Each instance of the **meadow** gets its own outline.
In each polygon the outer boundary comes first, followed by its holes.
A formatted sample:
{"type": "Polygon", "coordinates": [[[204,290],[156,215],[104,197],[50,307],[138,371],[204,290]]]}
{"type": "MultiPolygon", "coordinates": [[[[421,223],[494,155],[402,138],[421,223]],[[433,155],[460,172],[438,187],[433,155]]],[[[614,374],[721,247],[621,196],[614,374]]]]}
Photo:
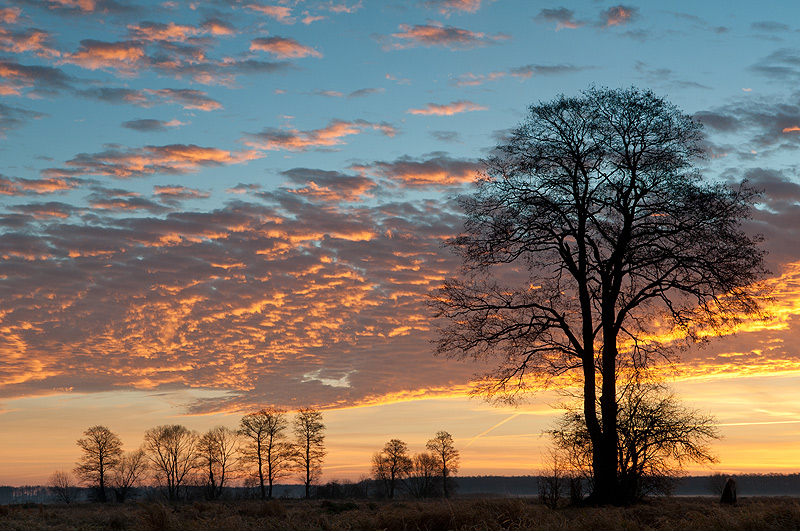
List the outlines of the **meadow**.
{"type": "Polygon", "coordinates": [[[157,502],[136,502],[123,505],[103,504],[44,505],[34,504],[0,506],[0,530],[117,530],[168,531],[221,530],[352,531],[539,530],[718,530],[800,530],[800,497],[762,497],[741,499],[737,507],[722,506],[711,497],[673,498],[653,499],[632,507],[567,507],[551,510],[533,500],[517,498],[462,498],[451,500],[398,501],[309,501],[291,500],[212,502],[199,502],[170,505],[157,502]]]}

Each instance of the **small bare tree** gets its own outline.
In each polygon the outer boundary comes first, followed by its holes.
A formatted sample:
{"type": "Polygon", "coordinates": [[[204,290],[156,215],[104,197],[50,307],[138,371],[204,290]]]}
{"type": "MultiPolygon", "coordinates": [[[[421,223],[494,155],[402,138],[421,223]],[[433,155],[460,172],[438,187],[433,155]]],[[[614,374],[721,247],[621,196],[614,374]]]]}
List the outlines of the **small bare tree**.
{"type": "Polygon", "coordinates": [[[292,446],[286,439],[285,431],[288,426],[284,411],[272,408],[268,408],[243,416],[240,422],[239,434],[243,437],[244,441],[241,450],[243,459],[255,468],[254,473],[258,480],[262,499],[273,498],[273,486],[276,481],[287,476],[291,473],[293,450],[292,446]]]}
{"type": "Polygon", "coordinates": [[[178,500],[182,489],[190,478],[190,474],[197,468],[196,453],[198,434],[181,425],[164,425],[146,430],[144,438],[144,448],[151,465],[154,480],[166,490],[167,498],[171,501],[178,500]]]}
{"type": "MultiPolygon", "coordinates": [[[[618,400],[619,408],[617,416],[619,476],[625,499],[635,502],[650,494],[667,494],[672,490],[675,475],[688,463],[710,464],[716,461],[708,445],[709,441],[719,438],[714,418],[684,406],[663,384],[634,379],[623,387],[618,400]]],[[[592,451],[591,446],[592,442],[581,414],[578,410],[572,410],[563,416],[556,430],[551,431],[556,447],[567,452],[573,465],[585,471],[590,468],[592,451]]]]}
{"type": "Polygon", "coordinates": [[[100,502],[107,502],[106,483],[109,472],[117,466],[123,454],[122,442],[118,435],[105,426],[98,425],[88,428],[84,433],[84,437],[78,439],[76,443],[83,451],[75,470],[76,475],[96,492],[96,499],[100,502]]]}
{"type": "Polygon", "coordinates": [[[305,487],[305,499],[311,499],[311,485],[317,481],[322,475],[322,463],[326,453],[324,445],[324,434],[325,426],[322,422],[322,416],[321,412],[308,408],[301,408],[294,419],[293,428],[295,439],[295,451],[293,456],[296,467],[300,474],[305,487]]]}
{"type": "Polygon", "coordinates": [[[74,499],[77,491],[76,486],[69,471],[60,470],[54,472],[49,479],[49,484],[48,488],[50,492],[60,500],[69,505],[74,499]]]}
{"type": "Polygon", "coordinates": [[[433,454],[437,461],[442,483],[443,492],[445,497],[449,497],[450,489],[448,488],[451,481],[451,475],[457,473],[460,460],[460,456],[459,451],[455,448],[452,436],[447,431],[439,431],[434,438],[430,439],[426,444],[426,448],[433,454]]]}
{"type": "Polygon", "coordinates": [[[147,470],[147,459],[143,447],[134,451],[126,452],[120,459],[118,464],[112,472],[110,478],[110,484],[114,491],[117,502],[122,503],[129,497],[131,491],[145,474],[147,470]]]}
{"type": "Polygon", "coordinates": [[[540,474],[537,480],[539,490],[538,495],[540,501],[545,505],[551,509],[557,508],[561,499],[567,492],[568,484],[567,471],[568,465],[562,454],[559,450],[551,448],[548,453],[544,461],[546,468],[540,471],[540,474]]]}
{"type": "Polygon", "coordinates": [[[373,462],[372,469],[374,477],[384,485],[386,494],[389,499],[393,499],[395,492],[395,487],[400,480],[411,472],[413,465],[411,458],[409,458],[407,444],[398,439],[392,439],[387,442],[382,451],[376,453],[373,457],[373,462]]]}
{"type": "Polygon", "coordinates": [[[221,497],[225,485],[230,481],[231,477],[237,470],[239,441],[237,433],[223,426],[218,426],[210,430],[199,439],[196,448],[196,457],[198,469],[202,475],[205,495],[208,500],[215,500],[221,497]]]}

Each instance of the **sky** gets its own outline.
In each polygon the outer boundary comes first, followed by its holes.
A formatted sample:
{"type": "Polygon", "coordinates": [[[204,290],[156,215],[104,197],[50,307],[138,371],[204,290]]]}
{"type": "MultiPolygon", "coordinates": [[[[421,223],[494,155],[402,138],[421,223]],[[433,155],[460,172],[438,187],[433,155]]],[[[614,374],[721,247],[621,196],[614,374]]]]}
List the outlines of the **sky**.
{"type": "Polygon", "coordinates": [[[241,415],[265,406],[322,408],[327,428],[325,479],[356,479],[369,472],[370,458],[391,438],[402,438],[415,453],[439,430],[449,430],[462,454],[461,474],[535,474],[540,469],[560,395],[542,390],[516,409],[498,408],[469,396],[470,378],[488,367],[434,356],[435,329],[426,296],[459,267],[458,259],[441,243],[463,226],[456,197],[469,192],[486,156],[525,116],[527,106],[596,86],[649,88],[704,124],[706,157],[696,164],[707,179],[735,183],[744,179],[764,193],[743,230],[764,235],[773,293],[768,321],[747,323],[735,334],[685,352],[673,386],[686,404],[717,416],[724,438],[714,444],[720,472],[796,472],[800,465],[800,328],[800,177],[797,158],[800,141],[800,18],[794,1],[771,2],[768,11],[750,2],[643,2],[483,0],[222,0],[205,2],[125,0],[1,0],[0,5],[0,451],[0,485],[42,484],[55,469],[71,469],[80,454],[74,441],[91,425],[103,424],[120,434],[127,449],[138,448],[146,428],[177,422],[202,432],[218,424],[235,428],[241,415]]]}

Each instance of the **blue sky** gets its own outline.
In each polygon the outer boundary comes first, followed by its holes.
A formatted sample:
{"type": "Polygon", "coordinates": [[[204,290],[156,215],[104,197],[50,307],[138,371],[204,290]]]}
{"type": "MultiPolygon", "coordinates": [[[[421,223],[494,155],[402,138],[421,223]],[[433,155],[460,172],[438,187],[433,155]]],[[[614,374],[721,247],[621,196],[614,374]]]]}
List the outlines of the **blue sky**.
{"type": "MultiPolygon", "coordinates": [[[[745,2],[526,2],[513,0],[120,2],[109,0],[7,0],[0,5],[0,388],[8,435],[0,444],[16,463],[25,463],[26,422],[70,417],[64,436],[69,446],[89,424],[114,424],[113,409],[94,419],[74,412],[68,403],[134,396],[151,404],[116,427],[132,438],[152,424],[166,422],[164,406],[200,425],[223,414],[227,423],[253,406],[317,406],[339,414],[343,441],[348,423],[363,423],[364,409],[348,421],[347,407],[375,407],[369,441],[377,448],[396,434],[382,407],[414,399],[417,418],[460,402],[478,366],[433,357],[426,295],[459,265],[440,241],[458,232],[462,218],[453,198],[469,190],[484,157],[524,116],[528,105],[592,86],[650,88],[705,124],[707,158],[697,163],[707,177],[737,182],[745,178],[765,193],[746,230],[764,233],[776,292],[773,319],[686,355],[684,382],[702,406],[729,419],[800,419],[795,409],[777,412],[773,398],[732,409],[695,387],[710,377],[739,393],[745,386],[790,388],[800,365],[796,351],[798,178],[797,150],[800,139],[800,49],[797,45],[800,17],[792,2],[770,3],[769,11],[745,2]]],[[[513,412],[493,412],[466,401],[451,417],[453,433],[468,441],[513,412]],[[479,422],[467,412],[498,417],[479,422]]],[[[522,457],[499,468],[520,472],[534,466],[522,457]]],[[[519,416],[502,427],[519,426],[519,436],[536,432],[519,416]]],[[[367,466],[346,458],[340,465],[352,475],[367,466]]],[[[21,481],[16,467],[0,481],[21,481]]],[[[746,461],[735,451],[726,466],[746,461]]],[[[546,398],[533,398],[538,417],[546,398]]],[[[56,454],[69,463],[71,447],[56,454]]]]}

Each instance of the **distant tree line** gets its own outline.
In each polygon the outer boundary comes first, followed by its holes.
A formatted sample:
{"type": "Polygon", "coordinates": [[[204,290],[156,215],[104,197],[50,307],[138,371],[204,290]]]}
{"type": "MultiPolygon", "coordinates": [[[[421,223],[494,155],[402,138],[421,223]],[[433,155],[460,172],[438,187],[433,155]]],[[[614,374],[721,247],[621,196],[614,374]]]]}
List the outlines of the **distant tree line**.
{"type": "Polygon", "coordinates": [[[241,417],[238,430],[217,426],[202,434],[178,424],[156,426],[145,431],[143,444],[135,451],[123,452],[121,438],[108,427],[100,425],[89,427],[76,442],[82,453],[72,472],[60,470],[53,473],[49,482],[50,491],[62,502],[69,503],[76,499],[77,481],[91,489],[93,500],[106,503],[112,496],[119,502],[124,502],[136,486],[147,480],[160,489],[170,502],[186,498],[190,490],[209,500],[219,499],[234,480],[243,480],[245,485],[257,486],[262,499],[272,498],[275,481],[295,474],[304,482],[306,498],[311,497],[311,486],[319,480],[325,455],[325,426],[320,412],[309,408],[300,409],[290,424],[285,411],[273,408],[267,408],[241,417]]]}
{"type": "Polygon", "coordinates": [[[199,497],[209,500],[219,500],[231,487],[240,485],[254,489],[260,499],[273,499],[278,481],[293,476],[301,481],[304,497],[342,498],[393,497],[398,493],[418,498],[450,495],[454,488],[452,476],[458,472],[459,454],[449,433],[441,431],[426,443],[426,451],[410,457],[406,443],[394,438],[373,456],[372,477],[362,477],[358,483],[336,480],[319,486],[325,455],[325,427],[321,412],[310,408],[300,409],[291,420],[285,410],[266,408],[241,417],[237,430],[219,425],[202,434],[178,424],[156,426],[145,432],[142,445],[137,450],[125,452],[120,436],[102,424],[88,428],[76,442],[81,452],[73,471],[57,470],[49,479],[49,489],[56,499],[67,504],[81,498],[79,484],[90,490],[90,500],[125,502],[146,483],[151,486],[145,490],[151,494],[156,490],[170,502],[199,497]]]}

